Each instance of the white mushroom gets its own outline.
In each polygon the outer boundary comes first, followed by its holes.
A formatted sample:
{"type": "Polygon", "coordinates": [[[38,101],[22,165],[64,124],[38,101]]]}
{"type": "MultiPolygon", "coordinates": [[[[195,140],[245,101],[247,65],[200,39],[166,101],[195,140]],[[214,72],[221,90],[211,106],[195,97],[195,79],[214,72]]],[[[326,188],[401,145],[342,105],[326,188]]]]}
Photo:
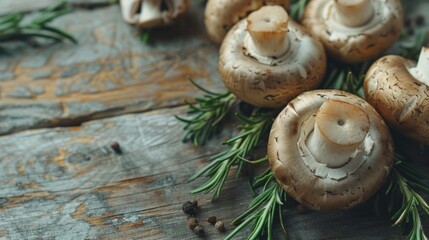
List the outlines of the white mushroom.
{"type": "Polygon", "coordinates": [[[121,0],[120,3],[122,11],[122,15],[125,21],[131,24],[135,24],[142,28],[150,28],[165,25],[171,24],[177,17],[185,12],[188,6],[189,0],[121,0]]]}
{"type": "Polygon", "coordinates": [[[205,11],[205,24],[207,32],[211,40],[217,44],[221,44],[225,36],[234,24],[245,18],[252,12],[266,5],[277,5],[281,6],[285,9],[288,9],[290,0],[208,0],[205,11]]]}
{"type": "Polygon", "coordinates": [[[380,113],[389,125],[405,135],[424,144],[429,145],[429,48],[422,48],[418,62],[412,61],[399,56],[386,56],[378,60],[371,66],[366,75],[364,83],[365,97],[380,113]]]}
{"type": "Polygon", "coordinates": [[[320,38],[330,55],[338,60],[350,63],[362,62],[370,59],[376,56],[395,42],[400,35],[403,24],[403,12],[400,0],[314,0],[309,2],[304,12],[302,21],[303,25],[307,27],[311,33],[320,38]]]}
{"type": "Polygon", "coordinates": [[[285,109],[278,115],[271,129],[268,146],[268,156],[272,171],[277,180],[289,194],[302,204],[314,210],[334,210],[347,209],[367,200],[382,186],[390,171],[393,163],[394,151],[393,142],[388,129],[380,116],[373,107],[362,99],[352,94],[337,90],[316,90],[303,93],[289,103],[285,109]]]}
{"type": "Polygon", "coordinates": [[[279,6],[265,6],[251,14],[245,19],[236,24],[228,33],[223,42],[221,47],[218,67],[226,87],[242,100],[255,106],[275,108],[284,106],[293,98],[305,91],[316,88],[323,77],[326,70],[326,57],[323,47],[319,41],[311,36],[299,25],[289,18],[285,10],[279,6]]]}

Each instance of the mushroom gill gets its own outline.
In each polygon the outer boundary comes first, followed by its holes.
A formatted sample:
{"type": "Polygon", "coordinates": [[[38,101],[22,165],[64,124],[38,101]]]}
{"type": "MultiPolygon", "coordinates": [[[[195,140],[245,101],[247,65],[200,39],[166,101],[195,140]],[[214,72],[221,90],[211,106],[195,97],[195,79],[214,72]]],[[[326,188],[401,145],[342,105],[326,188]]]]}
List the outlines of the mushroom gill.
{"type": "Polygon", "coordinates": [[[352,155],[358,148],[364,140],[367,135],[369,128],[369,120],[367,114],[360,108],[349,103],[335,100],[328,100],[322,104],[315,116],[315,122],[313,132],[308,136],[307,143],[309,150],[318,162],[323,163],[332,168],[337,168],[343,166],[348,162],[352,160],[352,155]]]}
{"type": "Polygon", "coordinates": [[[420,82],[426,85],[427,86],[429,86],[429,47],[423,47],[420,53],[418,61],[416,66],[412,68],[408,69],[413,77],[420,82]]]}
{"type": "Polygon", "coordinates": [[[329,55],[338,60],[350,63],[362,62],[373,58],[389,47],[399,38],[403,24],[403,10],[400,0],[391,0],[387,1],[373,0],[314,0],[309,2],[304,12],[302,23],[309,31],[320,39],[326,48],[329,55]]]}
{"type": "Polygon", "coordinates": [[[320,42],[309,34],[298,24],[288,17],[287,13],[281,6],[264,6],[238,23],[230,30],[222,43],[218,67],[226,87],[240,99],[255,106],[274,108],[283,107],[293,98],[305,91],[317,88],[326,70],[326,57],[323,47],[320,42]]]}
{"type": "Polygon", "coordinates": [[[352,94],[336,90],[316,90],[303,93],[289,103],[277,117],[270,132],[268,147],[268,157],[273,173],[277,180],[287,192],[299,202],[312,209],[319,210],[334,210],[347,209],[367,200],[382,186],[388,175],[392,166],[394,153],[393,142],[387,127],[374,108],[362,99],[352,94]]]}

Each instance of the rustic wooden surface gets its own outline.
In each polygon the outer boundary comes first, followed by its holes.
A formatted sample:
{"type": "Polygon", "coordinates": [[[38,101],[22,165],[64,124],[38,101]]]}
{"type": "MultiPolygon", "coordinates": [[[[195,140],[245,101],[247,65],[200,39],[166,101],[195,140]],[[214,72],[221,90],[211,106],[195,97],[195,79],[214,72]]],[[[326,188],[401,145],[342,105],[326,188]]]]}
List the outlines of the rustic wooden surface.
{"type": "MultiPolygon", "coordinates": [[[[25,12],[29,12],[45,8],[50,6],[61,0],[36,0],[38,1],[32,0],[2,0],[1,2],[0,15],[5,15],[11,12],[18,12],[16,11],[25,12]]],[[[120,0],[68,0],[67,3],[72,6],[77,7],[87,7],[89,8],[109,5],[119,1],[120,0]]]]}
{"type": "MultiPolygon", "coordinates": [[[[203,85],[220,89],[221,85],[216,68],[217,47],[210,43],[203,30],[201,4],[195,0],[189,14],[175,26],[153,32],[151,44],[146,46],[139,42],[136,30],[122,22],[118,6],[95,0],[86,3],[85,8],[79,8],[73,13],[58,20],[54,23],[72,32],[79,39],[79,46],[68,43],[48,44],[34,47],[19,43],[1,45],[10,53],[0,57],[0,149],[0,239],[198,239],[186,226],[186,217],[181,210],[181,204],[196,198],[201,206],[200,220],[215,215],[224,221],[231,231],[230,221],[246,209],[251,196],[244,179],[230,178],[220,198],[215,202],[210,202],[210,196],[202,195],[191,196],[187,193],[205,180],[201,178],[191,184],[185,182],[195,171],[207,164],[209,157],[223,149],[219,142],[231,136],[230,128],[203,148],[181,143],[182,125],[174,119],[174,114],[185,114],[186,108],[181,106],[185,98],[196,95],[196,90],[185,79],[190,75],[203,85]],[[109,146],[115,140],[122,146],[123,154],[115,154],[109,146]],[[95,3],[91,10],[86,8],[95,3]]],[[[329,213],[286,211],[284,218],[291,239],[401,239],[399,229],[390,227],[389,218],[376,216],[370,203],[349,211],[329,213]]],[[[32,11],[51,1],[45,0],[31,6],[27,1],[1,0],[0,9],[32,11]]],[[[221,239],[225,237],[208,224],[204,224],[208,233],[207,239],[221,239]]],[[[282,239],[280,232],[276,227],[276,239],[282,239]]],[[[245,232],[236,239],[245,238],[245,232]]]]}
{"type": "Polygon", "coordinates": [[[55,126],[73,125],[86,120],[179,105],[183,103],[184,99],[196,93],[187,80],[188,75],[201,84],[214,87],[221,87],[217,71],[217,47],[211,44],[205,35],[201,19],[202,12],[194,9],[176,25],[162,30],[154,31],[152,35],[153,41],[147,46],[140,42],[137,31],[122,21],[119,7],[115,5],[90,10],[80,9],[58,20],[55,24],[71,32],[78,38],[79,46],[71,43],[46,44],[36,48],[22,44],[7,45],[8,55],[0,55],[0,114],[2,121],[0,125],[0,135],[25,129],[55,126]]]}

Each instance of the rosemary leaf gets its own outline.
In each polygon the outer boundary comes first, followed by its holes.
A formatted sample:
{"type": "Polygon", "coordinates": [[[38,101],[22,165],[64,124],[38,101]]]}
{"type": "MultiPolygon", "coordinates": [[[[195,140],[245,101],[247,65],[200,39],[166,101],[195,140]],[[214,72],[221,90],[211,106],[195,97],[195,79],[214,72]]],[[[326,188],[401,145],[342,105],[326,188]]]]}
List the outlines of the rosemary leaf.
{"type": "Polygon", "coordinates": [[[141,33],[140,37],[140,41],[144,44],[147,45],[149,42],[150,37],[151,33],[150,35],[151,31],[149,30],[145,30],[141,33]]]}
{"type": "Polygon", "coordinates": [[[291,3],[289,11],[289,15],[293,17],[296,21],[300,21],[301,18],[303,14],[305,7],[309,1],[310,0],[292,0],[291,3]]]}
{"type": "Polygon", "coordinates": [[[391,211],[395,205],[395,194],[401,195],[402,199],[400,206],[392,215],[392,219],[394,223],[393,226],[408,224],[412,224],[412,228],[407,235],[407,239],[428,239],[424,232],[421,221],[420,213],[419,209],[421,209],[425,214],[429,216],[429,207],[426,201],[418,192],[419,190],[425,193],[428,193],[429,186],[427,184],[428,178],[409,165],[401,156],[397,155],[395,164],[390,184],[386,192],[390,200],[389,209],[391,211]]]}
{"type": "Polygon", "coordinates": [[[6,16],[0,18],[0,41],[23,40],[27,40],[31,38],[40,38],[51,39],[57,41],[61,41],[65,39],[77,44],[77,40],[70,34],[65,31],[55,27],[50,26],[49,23],[58,18],[71,12],[73,10],[69,8],[61,8],[66,2],[66,0],[59,1],[46,9],[28,23],[23,23],[24,15],[23,13],[12,13],[6,16]]]}
{"type": "Polygon", "coordinates": [[[253,199],[249,205],[249,209],[233,221],[233,225],[237,225],[236,229],[228,235],[225,239],[231,239],[243,229],[253,223],[251,230],[251,233],[248,237],[248,239],[261,239],[266,233],[266,239],[272,239],[273,227],[274,221],[278,220],[285,235],[286,232],[283,222],[281,211],[282,211],[283,203],[286,198],[286,193],[278,183],[273,179],[271,171],[266,171],[257,178],[268,180],[263,185],[270,186],[262,190],[262,192],[253,199]],[[275,214],[277,210],[279,214],[275,214]]]}
{"type": "Polygon", "coordinates": [[[265,112],[259,108],[255,108],[250,117],[246,117],[236,114],[237,118],[242,120],[243,125],[240,127],[241,131],[237,136],[223,143],[228,146],[228,149],[212,157],[211,163],[193,175],[188,181],[192,181],[201,176],[204,175],[209,179],[199,187],[190,192],[194,194],[202,192],[207,193],[213,191],[213,199],[216,199],[220,194],[222,188],[228,176],[230,171],[233,166],[238,166],[237,175],[239,174],[241,169],[240,167],[244,162],[242,159],[246,157],[259,143],[262,137],[266,137],[273,122],[274,112],[265,112]]]}
{"type": "Polygon", "coordinates": [[[428,34],[429,34],[427,29],[418,29],[412,40],[407,42],[401,42],[400,45],[400,55],[406,58],[410,59],[417,60],[421,51],[421,49],[426,43],[427,45],[428,38],[428,34]]]}
{"type": "Polygon", "coordinates": [[[365,73],[368,67],[368,63],[366,62],[362,64],[358,64],[343,66],[331,65],[328,69],[329,74],[327,74],[322,83],[321,88],[324,89],[337,89],[350,92],[358,96],[364,97],[363,84],[365,73]]]}
{"type": "Polygon", "coordinates": [[[189,109],[188,113],[192,114],[191,118],[186,118],[178,116],[175,116],[177,119],[186,124],[184,128],[185,132],[183,139],[184,142],[189,141],[196,145],[203,145],[211,138],[222,130],[223,126],[223,121],[236,101],[236,97],[230,92],[220,93],[216,93],[202,87],[191,79],[188,80],[197,88],[207,94],[203,97],[199,98],[195,98],[196,103],[194,104],[187,102],[189,109]]]}

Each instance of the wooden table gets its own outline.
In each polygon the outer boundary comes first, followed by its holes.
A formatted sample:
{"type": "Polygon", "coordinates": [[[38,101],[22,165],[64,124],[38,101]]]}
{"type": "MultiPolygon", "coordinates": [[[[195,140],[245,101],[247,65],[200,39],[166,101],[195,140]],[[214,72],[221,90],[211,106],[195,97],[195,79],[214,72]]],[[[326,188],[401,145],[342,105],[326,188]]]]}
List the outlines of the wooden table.
{"type": "MultiPolygon", "coordinates": [[[[230,178],[219,200],[211,203],[209,195],[188,195],[189,191],[203,183],[203,177],[192,183],[185,182],[195,171],[208,163],[208,158],[224,148],[218,143],[230,136],[232,127],[203,147],[181,143],[182,124],[175,120],[174,115],[186,113],[183,100],[200,94],[185,78],[190,76],[200,84],[218,90],[223,89],[217,69],[218,47],[210,43],[204,31],[203,20],[203,3],[193,0],[190,12],[173,27],[152,31],[150,45],[141,44],[138,31],[121,21],[119,5],[112,5],[110,0],[94,0],[88,1],[70,0],[76,11],[53,22],[77,36],[79,44],[63,43],[51,44],[46,42],[36,47],[21,43],[9,43],[1,46],[9,53],[0,55],[0,211],[0,239],[199,239],[186,225],[186,216],[180,208],[185,201],[197,199],[202,209],[199,218],[204,221],[208,216],[215,215],[226,223],[228,230],[232,229],[230,222],[247,208],[251,195],[244,179],[230,178]],[[109,147],[114,140],[121,145],[124,154],[117,154],[109,147]]],[[[350,211],[330,213],[287,211],[283,217],[291,239],[397,239],[401,236],[398,228],[391,228],[387,216],[377,216],[372,209],[372,202],[350,211]]],[[[1,0],[0,15],[13,10],[36,10],[52,4],[53,0],[1,0]]],[[[221,239],[225,236],[206,223],[207,239],[221,239]]],[[[283,238],[277,227],[276,238],[283,238]]],[[[236,239],[245,238],[245,233],[236,239]]]]}

